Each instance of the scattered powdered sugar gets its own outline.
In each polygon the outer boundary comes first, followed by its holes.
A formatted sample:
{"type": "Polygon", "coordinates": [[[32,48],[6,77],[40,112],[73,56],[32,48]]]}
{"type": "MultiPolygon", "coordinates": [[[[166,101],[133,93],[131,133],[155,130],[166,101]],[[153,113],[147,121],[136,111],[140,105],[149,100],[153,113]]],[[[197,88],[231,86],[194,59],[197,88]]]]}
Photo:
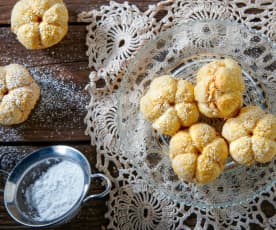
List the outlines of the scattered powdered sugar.
{"type": "Polygon", "coordinates": [[[0,157],[0,169],[10,172],[19,161],[24,157],[31,152],[35,150],[35,147],[31,146],[21,146],[20,148],[17,146],[1,146],[0,157]]]}
{"type": "Polygon", "coordinates": [[[16,126],[0,126],[0,140],[5,142],[8,141],[15,141],[27,139],[31,139],[32,140],[37,138],[54,139],[58,136],[66,137],[68,139],[74,136],[74,132],[84,133],[85,125],[83,121],[86,114],[87,113],[86,106],[89,102],[89,94],[84,90],[85,86],[88,82],[88,79],[73,80],[72,72],[78,71],[81,67],[77,70],[60,66],[55,68],[41,67],[28,68],[32,76],[39,85],[41,90],[40,98],[35,108],[26,122],[16,126]]]}
{"type": "Polygon", "coordinates": [[[61,216],[71,209],[80,197],[82,193],[84,185],[84,175],[81,167],[74,163],[69,161],[61,161],[61,162],[51,167],[43,174],[31,185],[26,189],[25,197],[28,204],[36,210],[38,215],[34,220],[41,221],[49,221],[57,218],[61,216]]]}

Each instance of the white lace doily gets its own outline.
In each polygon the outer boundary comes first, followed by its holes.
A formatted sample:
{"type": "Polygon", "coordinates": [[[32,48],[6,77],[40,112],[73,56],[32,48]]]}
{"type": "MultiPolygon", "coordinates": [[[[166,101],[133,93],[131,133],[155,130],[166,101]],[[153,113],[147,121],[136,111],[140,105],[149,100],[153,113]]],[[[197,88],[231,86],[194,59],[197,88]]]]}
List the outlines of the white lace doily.
{"type": "MultiPolygon", "coordinates": [[[[276,0],[200,0],[196,1],[190,0],[168,0],[149,6],[147,12],[142,12],[135,6],[127,3],[119,4],[111,1],[109,6],[104,6],[99,9],[81,13],[78,17],[80,21],[90,23],[87,27],[88,32],[86,41],[88,48],[89,65],[95,69],[90,75],[90,82],[87,86],[91,99],[85,121],[87,125],[86,133],[91,136],[91,144],[97,144],[97,168],[109,176],[113,183],[113,188],[110,194],[106,216],[109,220],[108,229],[213,229],[272,229],[276,229],[276,200],[275,196],[276,184],[268,192],[259,196],[254,200],[247,204],[221,209],[199,209],[174,202],[157,192],[152,190],[143,179],[138,176],[134,168],[129,165],[128,160],[120,151],[118,144],[118,136],[116,124],[117,112],[115,93],[122,79],[126,66],[135,55],[138,49],[142,47],[145,41],[155,37],[159,32],[178,24],[192,20],[209,19],[228,19],[239,22],[268,36],[274,41],[276,40],[276,0]]],[[[272,63],[273,68],[272,75],[276,74],[276,63],[272,63]]],[[[267,79],[275,84],[276,78],[267,79]]]]}

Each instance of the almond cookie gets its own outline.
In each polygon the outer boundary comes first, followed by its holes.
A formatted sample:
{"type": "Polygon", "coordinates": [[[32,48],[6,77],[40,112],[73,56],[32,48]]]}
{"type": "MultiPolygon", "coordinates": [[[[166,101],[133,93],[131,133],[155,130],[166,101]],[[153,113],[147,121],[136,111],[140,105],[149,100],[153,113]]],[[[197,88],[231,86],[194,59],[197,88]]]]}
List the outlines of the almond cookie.
{"type": "Polygon", "coordinates": [[[66,34],[68,30],[68,12],[66,7],[62,0],[20,0],[14,5],[11,15],[11,30],[17,35],[17,39],[28,49],[41,49],[53,46],[62,40],[62,39],[66,34]]]}
{"type": "Polygon", "coordinates": [[[0,68],[0,124],[7,125],[11,125],[18,124],[23,122],[27,119],[39,98],[40,94],[40,89],[36,82],[33,79],[28,71],[24,66],[16,64],[11,64],[0,68]]]}
{"type": "Polygon", "coordinates": [[[180,179],[189,182],[208,183],[216,179],[222,172],[224,168],[226,160],[228,156],[228,147],[226,142],[216,132],[214,128],[206,124],[202,123],[198,123],[193,125],[188,129],[180,131],[174,135],[171,139],[169,147],[170,151],[170,158],[172,162],[172,167],[174,171],[180,179]]]}
{"type": "Polygon", "coordinates": [[[194,98],[194,89],[193,85],[189,82],[185,80],[179,80],[168,75],[166,75],[154,79],[151,83],[149,89],[145,95],[141,98],[140,103],[140,110],[144,115],[146,119],[153,123],[152,126],[161,133],[167,135],[173,135],[182,127],[187,127],[197,122],[199,116],[199,112],[196,104],[194,98]]]}
{"type": "Polygon", "coordinates": [[[246,106],[240,110],[240,112],[237,117],[227,120],[223,127],[222,132],[223,137],[229,142],[230,150],[230,154],[235,161],[240,164],[249,165],[255,162],[266,163],[272,160],[276,154],[276,117],[271,114],[265,113],[261,108],[254,106],[246,106]]]}
{"type": "Polygon", "coordinates": [[[238,63],[231,59],[225,59],[223,60],[217,60],[205,65],[199,69],[197,76],[197,81],[194,92],[195,94],[195,98],[198,103],[198,107],[201,113],[208,117],[213,118],[229,118],[237,114],[242,105],[243,101],[244,83],[242,76],[241,68],[238,63]]]}

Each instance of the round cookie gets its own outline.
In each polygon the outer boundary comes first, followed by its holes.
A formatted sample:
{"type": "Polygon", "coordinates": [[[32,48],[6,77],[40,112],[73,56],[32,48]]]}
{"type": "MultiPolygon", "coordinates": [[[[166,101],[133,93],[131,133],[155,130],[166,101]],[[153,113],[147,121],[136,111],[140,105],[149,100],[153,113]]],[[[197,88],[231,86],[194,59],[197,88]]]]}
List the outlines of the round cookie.
{"type": "Polygon", "coordinates": [[[195,95],[195,99],[198,103],[198,107],[201,113],[208,117],[213,118],[229,118],[233,116],[238,112],[242,105],[243,101],[244,81],[243,83],[241,68],[238,63],[231,59],[226,59],[222,60],[217,60],[205,65],[199,69],[197,76],[197,82],[194,91],[195,95]]]}
{"type": "Polygon", "coordinates": [[[33,79],[28,71],[24,66],[16,64],[11,64],[0,68],[0,124],[5,125],[11,125],[18,124],[23,122],[27,119],[39,98],[40,94],[40,89],[36,82],[33,79]]]}
{"type": "Polygon", "coordinates": [[[145,95],[141,98],[140,103],[140,109],[146,119],[152,122],[153,128],[157,130],[161,133],[167,135],[173,135],[182,127],[188,127],[198,121],[199,112],[194,99],[194,89],[193,85],[189,82],[185,80],[179,80],[168,75],[166,75],[154,79],[151,83],[149,89],[145,95]]]}
{"type": "Polygon", "coordinates": [[[62,39],[66,34],[68,30],[68,12],[66,7],[62,0],[19,0],[14,6],[11,15],[11,30],[17,35],[17,39],[28,49],[41,49],[53,46],[62,40],[62,39]]]}
{"type": "Polygon", "coordinates": [[[255,162],[266,163],[272,160],[276,154],[276,118],[274,115],[265,113],[261,108],[254,106],[246,106],[240,110],[240,112],[237,117],[227,120],[223,127],[222,132],[223,137],[229,142],[230,154],[235,161],[240,164],[249,165],[255,162]]]}
{"type": "Polygon", "coordinates": [[[172,162],[172,167],[174,171],[180,179],[189,182],[208,183],[216,179],[222,172],[224,168],[226,160],[228,156],[228,148],[227,144],[224,139],[217,135],[217,134],[213,127],[203,123],[198,123],[193,125],[188,129],[180,131],[174,135],[171,139],[169,147],[170,151],[170,158],[172,162]]]}

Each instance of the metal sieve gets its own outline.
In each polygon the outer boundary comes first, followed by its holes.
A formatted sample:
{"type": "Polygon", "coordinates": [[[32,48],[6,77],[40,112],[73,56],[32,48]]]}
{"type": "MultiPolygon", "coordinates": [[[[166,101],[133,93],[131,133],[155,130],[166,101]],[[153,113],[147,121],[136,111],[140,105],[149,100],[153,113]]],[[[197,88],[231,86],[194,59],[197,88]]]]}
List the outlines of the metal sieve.
{"type": "Polygon", "coordinates": [[[3,192],[4,192],[4,204],[7,211],[14,220],[23,225],[33,227],[43,227],[62,224],[73,218],[79,210],[82,204],[89,200],[102,198],[110,192],[111,186],[110,180],[104,175],[99,173],[91,174],[90,164],[84,155],[79,151],[71,147],[65,146],[51,146],[49,147],[43,148],[33,152],[21,160],[13,169],[10,173],[1,170],[7,177],[7,178],[3,192]],[[70,161],[78,165],[82,169],[84,177],[84,185],[80,196],[74,205],[64,214],[52,220],[46,221],[38,221],[36,217],[38,216],[37,211],[27,201],[24,194],[29,185],[33,184],[38,178],[52,166],[62,161],[70,161]],[[105,190],[98,194],[94,194],[86,196],[92,179],[96,179],[97,177],[105,182],[105,190]]]}

